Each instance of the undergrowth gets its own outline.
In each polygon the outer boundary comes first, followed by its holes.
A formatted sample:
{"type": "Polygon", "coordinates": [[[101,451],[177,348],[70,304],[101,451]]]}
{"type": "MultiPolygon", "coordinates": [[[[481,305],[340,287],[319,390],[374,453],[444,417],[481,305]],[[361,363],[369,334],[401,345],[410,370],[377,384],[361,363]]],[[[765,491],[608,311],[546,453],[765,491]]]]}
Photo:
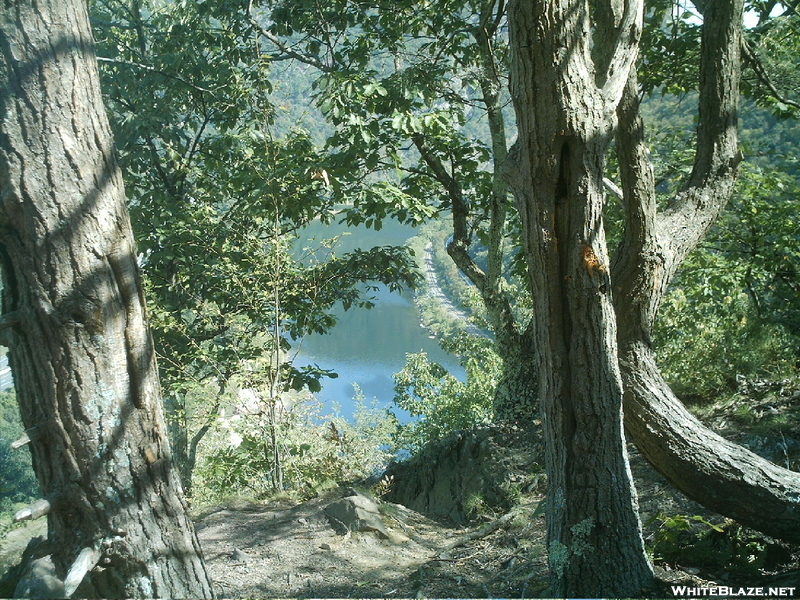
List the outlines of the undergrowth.
{"type": "Polygon", "coordinates": [[[789,546],[744,527],[731,520],[715,523],[701,516],[659,514],[651,519],[647,526],[656,525],[655,533],[648,549],[654,562],[672,566],[700,568],[705,572],[725,580],[745,580],[780,568],[792,561],[792,554],[789,546]]]}

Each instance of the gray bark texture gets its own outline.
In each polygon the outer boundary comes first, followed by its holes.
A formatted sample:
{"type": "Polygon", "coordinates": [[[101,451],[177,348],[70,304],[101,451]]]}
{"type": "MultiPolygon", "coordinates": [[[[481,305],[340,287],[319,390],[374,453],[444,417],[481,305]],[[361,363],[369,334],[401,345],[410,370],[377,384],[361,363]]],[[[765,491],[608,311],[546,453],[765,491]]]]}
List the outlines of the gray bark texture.
{"type": "Polygon", "coordinates": [[[213,595],[168,445],[154,355],[121,178],[102,101],[86,3],[80,0],[6,1],[1,5],[0,53],[0,244],[5,280],[4,323],[24,426],[37,432],[31,447],[35,470],[43,492],[52,505],[45,554],[50,554],[58,576],[83,597],[203,598],[213,595]]]}
{"type": "Polygon", "coordinates": [[[500,328],[495,328],[496,348],[502,359],[502,374],[495,391],[494,400],[495,417],[498,422],[518,423],[525,426],[540,416],[540,409],[538,383],[538,374],[535,367],[536,363],[532,330],[521,333],[516,332],[511,336],[502,336],[500,328]]]}
{"type": "Polygon", "coordinates": [[[632,22],[621,28],[603,72],[597,72],[591,54],[593,47],[588,3],[571,0],[515,1],[509,4],[511,59],[511,90],[519,134],[507,163],[508,180],[518,205],[535,307],[536,350],[548,479],[547,528],[551,581],[550,595],[565,597],[635,597],[654,584],[653,572],[645,554],[622,426],[622,381],[617,359],[616,323],[611,294],[610,270],[602,219],[605,157],[613,137],[616,107],[635,52],[629,51],[641,28],[641,7],[627,7],[624,18],[632,22]]]}
{"type": "Polygon", "coordinates": [[[738,146],[738,123],[742,1],[728,0],[703,5],[702,56],[696,157],[693,171],[686,186],[663,213],[657,211],[654,179],[646,148],[635,77],[630,78],[618,110],[619,122],[617,144],[626,217],[625,236],[612,269],[614,281],[614,297],[619,329],[620,362],[625,386],[625,423],[629,436],[650,462],[680,490],[706,507],[774,537],[796,542],[800,541],[800,476],[716,435],[691,415],[669,388],[656,364],[649,335],[668,287],[684,258],[696,247],[731,197],[741,155],[738,146]]]}

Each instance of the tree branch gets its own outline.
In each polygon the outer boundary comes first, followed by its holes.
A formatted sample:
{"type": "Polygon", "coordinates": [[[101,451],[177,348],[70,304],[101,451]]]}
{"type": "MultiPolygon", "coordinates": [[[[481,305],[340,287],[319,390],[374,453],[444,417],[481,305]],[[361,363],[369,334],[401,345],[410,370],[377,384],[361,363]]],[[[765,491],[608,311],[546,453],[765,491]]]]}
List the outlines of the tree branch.
{"type": "MultiPolygon", "coordinates": [[[[187,150],[183,158],[182,168],[178,171],[185,173],[188,171],[193,159],[199,148],[205,130],[211,121],[211,114],[206,114],[202,123],[195,134],[194,138],[191,145],[187,150]]],[[[183,197],[186,181],[186,177],[184,176],[181,181],[179,188],[180,197],[183,197]]]]}
{"type": "Polygon", "coordinates": [[[623,191],[615,182],[605,176],[603,179],[603,184],[606,190],[612,195],[619,200],[623,200],[624,198],[623,191]]]}
{"type": "MultiPolygon", "coordinates": [[[[259,35],[271,43],[289,58],[294,59],[314,67],[325,73],[329,73],[334,71],[334,69],[313,56],[296,51],[282,40],[266,29],[262,27],[253,14],[253,2],[250,0],[248,4],[247,13],[249,21],[259,35]]],[[[269,60],[277,60],[273,56],[269,60]]]]}
{"type": "Polygon", "coordinates": [[[614,301],[618,316],[618,326],[621,338],[635,336],[649,341],[651,329],[662,294],[660,278],[652,276],[653,260],[664,260],[656,231],[657,209],[654,175],[646,141],[645,131],[640,112],[641,99],[638,93],[638,78],[632,70],[617,109],[618,124],[616,138],[616,147],[620,169],[621,198],[625,225],[622,241],[613,260],[614,301]]]}
{"type": "MultiPolygon", "coordinates": [[[[499,91],[501,87],[490,31],[484,26],[474,32],[482,73],[479,81],[485,105],[491,140],[493,164],[492,187],[489,204],[490,216],[486,289],[482,290],[485,297],[490,293],[495,294],[499,289],[503,266],[503,245],[507,215],[508,197],[508,187],[502,175],[503,169],[508,153],[504,119],[499,91]]],[[[492,14],[488,10],[484,20],[488,20],[492,14]]]]}
{"type": "Polygon", "coordinates": [[[677,195],[673,204],[664,214],[659,223],[663,233],[663,241],[675,256],[669,279],[681,262],[695,247],[722,210],[732,193],[739,165],[743,158],[738,146],[739,86],[741,73],[740,53],[742,46],[742,0],[732,0],[724,2],[713,2],[704,7],[701,48],[702,63],[700,68],[699,123],[697,133],[697,148],[693,170],[685,189],[677,195]]]}
{"type": "Polygon", "coordinates": [[[197,450],[201,441],[210,429],[213,424],[214,420],[219,414],[220,403],[218,400],[209,413],[205,422],[199,430],[193,435],[189,445],[189,451],[187,460],[189,465],[189,469],[193,470],[196,464],[197,458],[197,450]]]}
{"type": "Polygon", "coordinates": [[[413,134],[412,140],[423,160],[431,170],[434,177],[446,190],[451,202],[454,235],[452,240],[447,246],[447,251],[459,268],[476,287],[483,292],[486,285],[486,274],[474,262],[468,252],[470,241],[469,230],[467,222],[469,214],[469,205],[464,197],[459,183],[447,170],[442,162],[428,147],[422,134],[413,134]]]}
{"type": "Polygon", "coordinates": [[[757,78],[769,91],[772,96],[780,102],[797,109],[800,109],[800,103],[788,98],[779,91],[769,75],[761,60],[747,41],[743,39],[742,46],[742,52],[747,64],[751,67],[757,78]]]}
{"type": "Polygon", "coordinates": [[[98,56],[96,61],[103,63],[123,65],[132,67],[160,75],[167,78],[180,82],[190,88],[200,92],[209,94],[218,100],[215,94],[216,90],[212,90],[193,83],[181,77],[154,67],[144,64],[126,60],[103,57],[98,56]]]}
{"type": "Polygon", "coordinates": [[[601,93],[605,101],[607,110],[612,113],[616,110],[631,70],[638,55],[638,46],[643,27],[644,4],[642,0],[627,0],[625,4],[622,20],[617,29],[617,37],[610,61],[601,80],[604,82],[601,93]]]}
{"type": "Polygon", "coordinates": [[[70,598],[83,581],[87,574],[96,566],[102,555],[100,551],[91,547],[85,547],[79,554],[73,563],[64,581],[64,594],[66,598],[70,598]]]}

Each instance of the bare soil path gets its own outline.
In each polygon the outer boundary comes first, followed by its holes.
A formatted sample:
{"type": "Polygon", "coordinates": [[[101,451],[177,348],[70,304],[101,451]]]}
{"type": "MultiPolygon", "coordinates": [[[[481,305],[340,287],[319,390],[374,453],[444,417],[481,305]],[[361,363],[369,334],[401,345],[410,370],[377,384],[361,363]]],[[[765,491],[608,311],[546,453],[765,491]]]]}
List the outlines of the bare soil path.
{"type": "Polygon", "coordinates": [[[400,505],[380,503],[380,511],[388,533],[388,539],[373,532],[355,532],[338,535],[323,510],[332,501],[338,498],[339,492],[294,506],[231,506],[216,510],[198,520],[197,529],[205,553],[206,563],[219,596],[227,598],[310,598],[357,597],[362,598],[469,597],[506,596],[525,579],[530,596],[544,584],[545,564],[540,525],[534,528],[521,522],[514,532],[480,523],[472,527],[456,529],[429,519],[400,505]]]}

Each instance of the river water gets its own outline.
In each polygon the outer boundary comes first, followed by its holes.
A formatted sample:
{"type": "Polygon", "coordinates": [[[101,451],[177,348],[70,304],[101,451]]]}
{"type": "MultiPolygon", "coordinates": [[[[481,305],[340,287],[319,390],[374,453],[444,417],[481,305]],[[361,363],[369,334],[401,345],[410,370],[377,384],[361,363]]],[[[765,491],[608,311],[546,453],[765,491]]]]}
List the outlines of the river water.
{"type": "MultiPolygon", "coordinates": [[[[410,292],[394,293],[382,286],[375,296],[375,308],[369,309],[335,310],[340,321],[328,335],[308,335],[302,342],[296,365],[316,364],[325,369],[332,369],[340,376],[336,379],[324,379],[319,397],[329,406],[338,403],[344,416],[352,416],[356,383],[369,403],[375,398],[380,406],[392,406],[394,396],[392,375],[404,367],[407,353],[426,352],[430,359],[440,363],[458,376],[462,370],[457,359],[441,350],[438,344],[420,324],[419,314],[410,292]]],[[[307,228],[298,243],[298,247],[313,245],[313,239],[320,240],[345,234],[337,247],[337,255],[359,247],[364,249],[384,245],[401,245],[409,238],[416,235],[416,230],[393,222],[385,222],[383,230],[377,231],[363,227],[348,227],[336,224],[328,226],[315,222],[307,228]]],[[[395,408],[398,417],[404,420],[408,417],[395,408]]]]}

